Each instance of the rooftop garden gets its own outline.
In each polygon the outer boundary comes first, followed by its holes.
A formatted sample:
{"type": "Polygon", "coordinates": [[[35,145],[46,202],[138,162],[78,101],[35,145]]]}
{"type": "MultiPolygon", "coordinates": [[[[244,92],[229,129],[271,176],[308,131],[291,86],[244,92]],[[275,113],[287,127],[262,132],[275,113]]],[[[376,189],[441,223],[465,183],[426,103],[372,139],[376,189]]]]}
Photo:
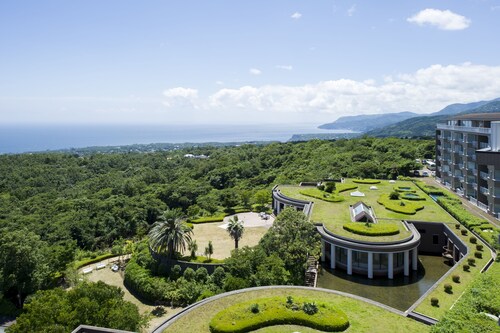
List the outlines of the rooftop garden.
{"type": "Polygon", "coordinates": [[[367,180],[347,179],[343,184],[336,183],[335,188],[330,193],[324,188],[292,186],[279,186],[279,190],[288,197],[315,202],[310,221],[323,223],[327,229],[338,235],[365,241],[377,241],[384,242],[400,240],[410,236],[410,233],[401,222],[401,220],[413,220],[435,222],[456,223],[454,219],[418,187],[410,181],[398,181],[391,183],[386,180],[367,180]],[[360,229],[368,229],[364,231],[354,232],[352,226],[349,206],[362,201],[373,209],[378,221],[370,227],[362,228],[365,224],[359,221],[360,229]],[[366,195],[363,197],[354,197],[349,194],[354,191],[360,191],[366,195]],[[380,233],[374,229],[382,229],[391,231],[380,233]],[[370,189],[373,185],[378,189],[370,189]]]}
{"type": "MultiPolygon", "coordinates": [[[[225,322],[235,328],[241,324],[236,319],[242,319],[247,323],[254,323],[248,319],[253,316],[258,319],[259,315],[273,315],[266,313],[266,307],[262,304],[268,302],[267,306],[276,306],[280,311],[294,314],[298,317],[303,316],[307,319],[312,319],[320,313],[322,306],[334,307],[337,312],[343,312],[340,319],[344,323],[348,320],[348,331],[357,332],[429,332],[429,327],[408,318],[399,315],[363,301],[319,290],[303,289],[281,288],[277,289],[253,290],[227,296],[211,301],[185,314],[163,331],[164,333],[187,332],[211,332],[210,324],[216,325],[217,318],[226,314],[230,310],[232,321],[225,322]],[[308,315],[303,308],[311,299],[318,308],[318,314],[308,315]],[[291,308],[298,307],[295,311],[291,308]],[[275,303],[279,299],[279,304],[275,303]]],[[[318,332],[309,325],[289,324],[285,325],[279,324],[265,328],[261,328],[258,332],[318,332]]],[[[338,326],[342,331],[342,325],[338,326]]]]}

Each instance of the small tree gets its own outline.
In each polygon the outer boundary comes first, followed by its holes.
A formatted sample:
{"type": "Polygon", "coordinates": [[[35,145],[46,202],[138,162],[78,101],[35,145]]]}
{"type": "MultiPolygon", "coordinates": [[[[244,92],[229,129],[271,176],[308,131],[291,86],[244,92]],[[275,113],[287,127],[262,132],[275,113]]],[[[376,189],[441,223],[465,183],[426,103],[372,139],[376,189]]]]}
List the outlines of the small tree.
{"type": "Polygon", "coordinates": [[[401,197],[400,196],[399,192],[395,191],[392,191],[389,196],[390,199],[393,200],[397,200],[401,197]]]}
{"type": "Polygon", "coordinates": [[[324,189],[325,192],[332,193],[334,190],[335,192],[336,187],[335,182],[327,182],[324,189]]]}
{"type": "Polygon", "coordinates": [[[229,224],[228,222],[227,230],[231,238],[233,238],[235,242],[235,249],[238,249],[238,243],[241,238],[242,238],[244,231],[244,227],[242,221],[239,221],[237,216],[236,214],[233,218],[229,219],[229,224]]]}
{"type": "Polygon", "coordinates": [[[264,208],[267,203],[268,203],[270,198],[270,194],[269,191],[265,190],[258,190],[254,195],[254,201],[260,208],[264,208]]]}
{"type": "Polygon", "coordinates": [[[208,245],[205,249],[205,255],[210,261],[211,259],[211,255],[213,254],[214,250],[213,246],[212,241],[209,241],[208,245]]]}
{"type": "Polygon", "coordinates": [[[196,258],[196,251],[198,250],[198,246],[196,240],[191,240],[188,244],[188,249],[190,252],[190,256],[193,260],[194,259],[196,258]]]}

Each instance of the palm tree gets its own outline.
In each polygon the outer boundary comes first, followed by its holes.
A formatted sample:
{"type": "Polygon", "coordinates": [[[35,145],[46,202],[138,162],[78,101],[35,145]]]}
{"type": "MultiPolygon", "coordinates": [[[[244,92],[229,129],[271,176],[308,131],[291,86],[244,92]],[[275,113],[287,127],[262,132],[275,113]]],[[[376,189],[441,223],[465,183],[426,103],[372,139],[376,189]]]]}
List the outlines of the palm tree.
{"type": "Polygon", "coordinates": [[[233,218],[229,219],[229,222],[226,230],[227,230],[231,238],[233,238],[235,242],[235,249],[238,249],[238,243],[241,238],[242,238],[244,231],[244,227],[242,221],[239,221],[237,216],[236,214],[233,218]]]}
{"type": "Polygon", "coordinates": [[[168,258],[170,259],[174,257],[175,252],[185,252],[186,246],[191,240],[192,229],[189,227],[181,217],[181,211],[177,209],[172,210],[168,209],[161,214],[148,234],[150,238],[150,246],[155,252],[162,253],[166,253],[168,258]]]}

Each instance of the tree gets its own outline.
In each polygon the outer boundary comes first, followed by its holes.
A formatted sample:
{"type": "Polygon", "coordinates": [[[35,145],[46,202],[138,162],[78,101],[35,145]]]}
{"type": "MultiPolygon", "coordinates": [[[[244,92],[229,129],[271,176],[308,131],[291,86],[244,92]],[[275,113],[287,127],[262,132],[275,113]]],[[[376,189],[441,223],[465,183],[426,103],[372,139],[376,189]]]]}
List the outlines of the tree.
{"type": "Polygon", "coordinates": [[[262,208],[264,208],[267,203],[269,202],[270,196],[270,192],[266,190],[258,190],[254,195],[254,202],[262,208]]]}
{"type": "Polygon", "coordinates": [[[196,240],[190,240],[188,244],[188,250],[190,251],[190,255],[192,259],[196,258],[196,251],[198,250],[198,246],[196,240]]]}
{"type": "Polygon", "coordinates": [[[164,211],[149,233],[151,249],[159,253],[166,253],[169,259],[173,258],[175,253],[185,251],[187,245],[191,240],[192,229],[189,227],[181,217],[181,212],[177,209],[164,211]]]}
{"type": "Polygon", "coordinates": [[[49,263],[48,248],[46,243],[40,240],[39,236],[28,230],[23,229],[14,231],[0,231],[0,292],[7,296],[11,295],[16,297],[18,307],[22,307],[26,296],[47,285],[50,277],[50,268],[49,263]]]}
{"type": "Polygon", "coordinates": [[[26,305],[24,313],[17,318],[16,323],[9,328],[9,333],[39,332],[70,332],[81,324],[98,326],[130,331],[138,331],[145,321],[140,315],[137,306],[123,299],[124,292],[120,288],[108,285],[100,281],[96,283],[83,283],[68,291],[59,288],[37,292],[26,305]]]}
{"type": "Polygon", "coordinates": [[[250,203],[251,201],[252,193],[250,190],[246,190],[244,189],[239,191],[239,195],[240,201],[243,207],[247,209],[248,209],[251,207],[250,203]]]}
{"type": "Polygon", "coordinates": [[[269,230],[259,242],[269,257],[274,254],[283,260],[286,269],[291,273],[290,277],[290,281],[295,284],[303,284],[304,272],[306,261],[308,256],[318,257],[320,253],[320,236],[315,229],[314,225],[308,221],[304,214],[291,208],[285,208],[278,216],[269,230]]]}
{"type": "Polygon", "coordinates": [[[208,245],[205,249],[205,256],[207,256],[210,261],[211,258],[212,253],[213,255],[214,250],[213,245],[211,240],[210,242],[209,240],[208,245]]]}
{"type": "Polygon", "coordinates": [[[233,218],[229,219],[229,224],[228,222],[227,230],[231,238],[233,238],[235,242],[235,249],[238,249],[238,243],[241,238],[242,238],[244,231],[244,229],[243,222],[238,220],[238,216],[236,214],[233,218]]]}

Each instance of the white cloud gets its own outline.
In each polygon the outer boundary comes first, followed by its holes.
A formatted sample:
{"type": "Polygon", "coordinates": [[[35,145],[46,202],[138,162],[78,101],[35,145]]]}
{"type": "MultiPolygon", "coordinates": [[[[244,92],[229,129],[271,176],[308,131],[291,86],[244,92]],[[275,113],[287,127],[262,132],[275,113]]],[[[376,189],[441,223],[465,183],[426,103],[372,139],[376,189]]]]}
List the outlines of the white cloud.
{"type": "Polygon", "coordinates": [[[293,70],[293,66],[291,65],[276,65],[276,68],[279,69],[285,70],[287,71],[291,71],[293,70]]]}
{"type": "Polygon", "coordinates": [[[250,74],[255,75],[261,75],[262,73],[262,71],[260,70],[255,68],[251,68],[249,71],[250,74]]]}
{"type": "Polygon", "coordinates": [[[416,14],[411,17],[407,18],[407,21],[421,26],[428,25],[436,26],[440,29],[445,30],[462,30],[467,28],[470,26],[471,20],[461,15],[455,13],[449,10],[445,10],[431,9],[428,8],[423,10],[416,14]]]}
{"type": "Polygon", "coordinates": [[[356,4],[352,5],[347,11],[347,15],[351,17],[352,16],[353,16],[356,10],[356,4]]]}
{"type": "Polygon", "coordinates": [[[198,99],[198,90],[190,88],[178,87],[170,89],[164,91],[163,94],[165,98],[164,103],[167,107],[184,106],[196,106],[198,99]]]}
{"type": "Polygon", "coordinates": [[[296,13],[293,13],[290,17],[293,19],[297,20],[301,18],[302,16],[303,15],[299,12],[294,12],[296,13]]]}
{"type": "MultiPolygon", "coordinates": [[[[288,113],[290,117],[294,114],[303,114],[312,119],[327,118],[332,119],[340,116],[349,115],[409,111],[420,113],[428,113],[436,111],[451,103],[485,100],[500,97],[500,66],[488,66],[466,63],[458,65],[433,65],[415,72],[385,77],[380,83],[372,79],[361,81],[346,79],[332,80],[299,86],[267,85],[259,87],[245,86],[234,89],[224,88],[217,91],[206,99],[198,100],[197,107],[207,113],[227,112],[227,114],[265,112],[267,117],[273,117],[273,114],[288,113]]],[[[189,96],[198,96],[190,92],[189,96]]]]}

